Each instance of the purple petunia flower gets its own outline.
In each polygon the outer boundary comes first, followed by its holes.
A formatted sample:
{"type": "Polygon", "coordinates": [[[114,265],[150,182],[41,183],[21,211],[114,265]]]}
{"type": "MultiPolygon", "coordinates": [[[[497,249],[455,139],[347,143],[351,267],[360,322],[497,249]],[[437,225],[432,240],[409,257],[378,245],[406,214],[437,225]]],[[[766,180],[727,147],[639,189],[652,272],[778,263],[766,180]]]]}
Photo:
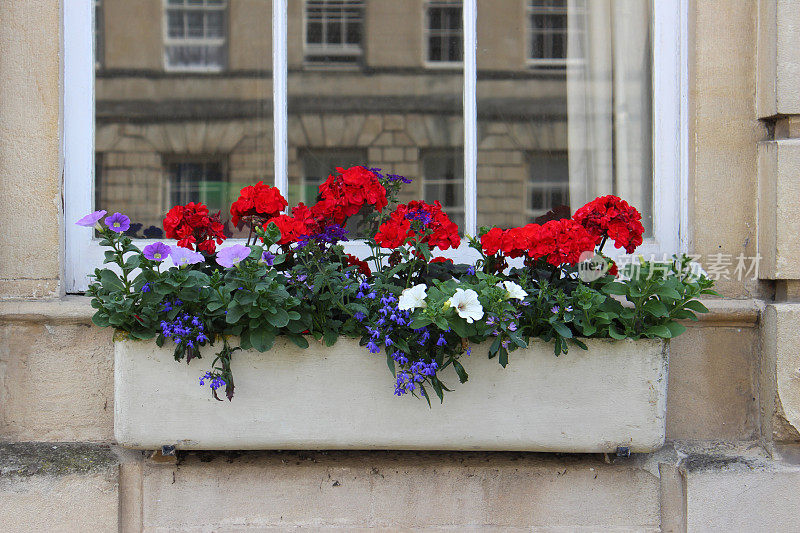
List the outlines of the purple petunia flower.
{"type": "Polygon", "coordinates": [[[143,250],[143,255],[149,260],[157,262],[163,261],[171,254],[171,247],[161,242],[157,242],[145,246],[143,250]]]}
{"type": "Polygon", "coordinates": [[[102,217],[106,215],[107,211],[105,210],[98,210],[83,217],[76,222],[76,225],[88,227],[94,226],[102,217]]]}
{"type": "Polygon", "coordinates": [[[199,263],[204,261],[204,257],[201,253],[192,251],[188,249],[180,247],[175,247],[171,249],[170,256],[174,265],[178,267],[199,263]]]}
{"type": "Polygon", "coordinates": [[[230,247],[222,249],[217,252],[216,262],[223,267],[229,268],[234,266],[249,256],[251,251],[249,247],[242,245],[234,245],[230,247]]]}
{"type": "Polygon", "coordinates": [[[126,231],[130,228],[130,219],[126,216],[117,212],[112,215],[104,219],[104,221],[108,228],[118,233],[122,233],[126,231]]]}
{"type": "Polygon", "coordinates": [[[261,260],[268,266],[273,266],[275,257],[276,256],[268,251],[264,251],[262,254],[261,260]]]}

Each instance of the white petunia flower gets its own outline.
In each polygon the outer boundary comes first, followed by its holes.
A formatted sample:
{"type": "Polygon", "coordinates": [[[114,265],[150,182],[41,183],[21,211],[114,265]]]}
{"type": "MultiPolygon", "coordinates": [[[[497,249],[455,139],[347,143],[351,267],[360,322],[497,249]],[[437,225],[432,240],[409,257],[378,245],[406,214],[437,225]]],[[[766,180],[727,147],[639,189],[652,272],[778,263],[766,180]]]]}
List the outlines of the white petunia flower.
{"type": "Polygon", "coordinates": [[[528,294],[521,286],[513,282],[509,281],[505,281],[501,284],[506,290],[508,294],[508,299],[514,299],[523,300],[528,294]]]}
{"type": "Polygon", "coordinates": [[[414,286],[403,290],[398,300],[398,308],[401,310],[413,310],[417,308],[423,308],[427,307],[427,303],[425,302],[427,285],[423,284],[418,284],[414,286]]]}
{"type": "Polygon", "coordinates": [[[463,318],[469,323],[471,323],[482,318],[484,314],[483,308],[478,299],[478,295],[474,290],[470,289],[465,290],[458,288],[449,301],[451,307],[455,308],[458,315],[463,318]]]}

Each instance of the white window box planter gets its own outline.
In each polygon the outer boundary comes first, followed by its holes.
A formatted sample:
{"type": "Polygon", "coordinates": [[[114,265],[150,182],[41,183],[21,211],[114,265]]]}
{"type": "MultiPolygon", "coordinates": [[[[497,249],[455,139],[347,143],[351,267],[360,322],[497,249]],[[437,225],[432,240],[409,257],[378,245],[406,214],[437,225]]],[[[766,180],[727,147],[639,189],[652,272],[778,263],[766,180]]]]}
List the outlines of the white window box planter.
{"type": "Polygon", "coordinates": [[[665,438],[668,344],[658,340],[590,340],[588,352],[573,346],[568,354],[555,357],[550,343],[534,342],[528,349],[511,352],[507,369],[486,357],[486,347],[473,347],[472,356],[461,359],[471,378],[461,385],[451,367],[443,372],[442,380],[456,390],[445,395],[443,405],[434,397],[431,409],[423,399],[393,396],[393,379],[387,368],[384,354],[372,355],[354,340],[343,338],[332,348],[314,342],[304,351],[281,338],[270,352],[238,351],[233,354],[232,368],[236,384],[234,401],[216,401],[197,380],[210,366],[213,348],[205,348],[205,357],[187,364],[174,361],[171,347],[158,348],[154,342],[124,340],[115,342],[115,436],[120,445],[153,450],[171,444],[180,449],[378,449],[546,451],[553,452],[611,452],[624,445],[634,452],[649,452],[661,447],[665,438]]]}

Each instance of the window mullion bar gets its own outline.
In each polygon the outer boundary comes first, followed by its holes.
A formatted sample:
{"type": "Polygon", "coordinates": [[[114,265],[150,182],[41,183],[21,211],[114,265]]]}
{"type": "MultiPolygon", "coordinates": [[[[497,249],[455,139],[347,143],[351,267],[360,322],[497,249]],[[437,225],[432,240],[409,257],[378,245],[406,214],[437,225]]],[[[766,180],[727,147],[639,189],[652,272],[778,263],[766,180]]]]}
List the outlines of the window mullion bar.
{"type": "Polygon", "coordinates": [[[477,75],[476,61],[477,39],[476,33],[477,17],[477,11],[476,0],[463,0],[463,25],[464,53],[463,57],[464,67],[463,71],[464,81],[463,103],[464,111],[464,223],[464,234],[476,235],[477,229],[477,105],[476,95],[477,75]]]}
{"type": "Polygon", "coordinates": [[[272,26],[273,42],[273,96],[274,152],[274,184],[284,196],[288,196],[288,136],[287,71],[287,0],[273,0],[272,4],[273,8],[272,26]]]}

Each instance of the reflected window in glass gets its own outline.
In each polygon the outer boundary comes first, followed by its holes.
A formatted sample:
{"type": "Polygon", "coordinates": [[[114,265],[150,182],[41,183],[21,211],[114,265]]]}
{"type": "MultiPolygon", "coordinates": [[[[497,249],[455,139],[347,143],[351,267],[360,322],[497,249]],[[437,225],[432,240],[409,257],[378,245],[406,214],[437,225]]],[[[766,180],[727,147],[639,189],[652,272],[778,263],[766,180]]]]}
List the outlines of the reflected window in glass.
{"type": "Polygon", "coordinates": [[[358,62],[363,52],[362,39],[364,20],[364,2],[360,0],[306,0],[305,7],[305,61],[310,64],[353,64],[358,62]]]}
{"type": "Polygon", "coordinates": [[[463,22],[461,2],[443,1],[430,1],[427,7],[427,53],[426,58],[429,63],[460,63],[463,59],[463,22]]]}
{"type": "Polygon", "coordinates": [[[165,9],[166,22],[165,35],[165,65],[167,69],[174,70],[220,71],[226,68],[227,1],[222,0],[168,0],[165,9]]]}
{"type": "Polygon", "coordinates": [[[433,149],[421,151],[420,157],[422,164],[422,178],[423,199],[430,204],[438,200],[449,218],[463,230],[464,216],[464,185],[463,154],[462,150],[441,150],[433,149]]]}

